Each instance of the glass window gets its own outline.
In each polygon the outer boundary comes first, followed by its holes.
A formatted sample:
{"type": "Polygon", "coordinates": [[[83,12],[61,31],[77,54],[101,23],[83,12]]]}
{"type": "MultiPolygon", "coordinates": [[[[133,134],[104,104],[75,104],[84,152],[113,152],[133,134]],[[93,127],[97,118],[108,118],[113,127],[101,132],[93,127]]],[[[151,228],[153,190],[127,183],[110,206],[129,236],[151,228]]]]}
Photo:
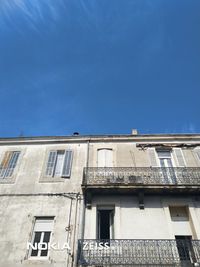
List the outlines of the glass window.
{"type": "Polygon", "coordinates": [[[4,178],[11,177],[17,164],[18,159],[20,154],[20,151],[7,151],[4,156],[2,161],[0,165],[0,178],[4,178]]]}
{"type": "Polygon", "coordinates": [[[49,154],[46,169],[46,176],[55,177],[70,177],[71,173],[72,159],[73,154],[71,150],[53,150],[49,152],[49,154]]]}
{"type": "Polygon", "coordinates": [[[48,244],[49,244],[53,226],[53,222],[54,218],[52,217],[37,217],[35,222],[32,239],[32,246],[30,247],[30,251],[29,253],[30,257],[47,257],[48,255],[48,244]]]}

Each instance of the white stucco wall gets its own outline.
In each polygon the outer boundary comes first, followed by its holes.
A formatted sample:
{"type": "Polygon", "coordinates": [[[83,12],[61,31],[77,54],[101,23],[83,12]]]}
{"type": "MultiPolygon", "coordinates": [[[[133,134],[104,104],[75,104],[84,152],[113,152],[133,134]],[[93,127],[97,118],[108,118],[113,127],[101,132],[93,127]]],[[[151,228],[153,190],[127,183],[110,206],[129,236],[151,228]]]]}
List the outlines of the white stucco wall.
{"type": "MultiPolygon", "coordinates": [[[[103,196],[93,197],[92,208],[86,211],[85,239],[96,239],[97,223],[97,210],[98,206],[115,206],[114,227],[114,238],[117,239],[174,239],[177,233],[174,227],[174,222],[172,222],[169,211],[169,206],[173,205],[182,206],[188,206],[191,217],[189,223],[194,225],[194,230],[190,224],[190,227],[194,239],[200,239],[200,218],[199,214],[200,214],[199,204],[190,197],[180,198],[181,197],[153,196],[155,197],[147,196],[144,199],[145,210],[139,209],[138,202],[138,198],[135,196],[107,196],[103,196]]],[[[188,235],[188,225],[182,225],[181,234],[184,235],[188,235]]]]}

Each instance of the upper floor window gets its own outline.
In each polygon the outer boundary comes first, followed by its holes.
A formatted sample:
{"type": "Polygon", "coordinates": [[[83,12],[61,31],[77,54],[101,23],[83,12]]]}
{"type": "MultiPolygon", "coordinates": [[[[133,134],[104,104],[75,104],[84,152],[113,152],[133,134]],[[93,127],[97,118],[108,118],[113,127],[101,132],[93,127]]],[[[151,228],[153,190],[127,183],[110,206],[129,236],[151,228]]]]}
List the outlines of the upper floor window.
{"type": "Polygon", "coordinates": [[[169,209],[171,217],[171,220],[174,221],[189,221],[188,207],[184,206],[170,206],[169,209]]]}
{"type": "Polygon", "coordinates": [[[72,159],[72,154],[73,154],[71,150],[53,150],[49,152],[49,154],[46,169],[46,176],[55,177],[70,177],[71,173],[72,159]]]}
{"type": "Polygon", "coordinates": [[[113,150],[111,149],[98,149],[97,162],[98,167],[113,167],[113,150]]]}
{"type": "Polygon", "coordinates": [[[159,150],[161,151],[157,151],[158,159],[159,159],[159,163],[161,167],[173,167],[172,157],[171,155],[171,151],[163,150],[164,151],[159,150]]]}
{"type": "Polygon", "coordinates": [[[32,236],[31,246],[29,246],[30,250],[29,251],[29,256],[32,257],[47,257],[48,255],[48,245],[50,241],[53,225],[54,217],[36,217],[34,228],[32,236]]]}
{"type": "Polygon", "coordinates": [[[186,166],[184,157],[183,152],[181,148],[166,149],[161,149],[149,148],[148,151],[149,155],[150,163],[152,167],[184,167],[186,166]]]}
{"type": "Polygon", "coordinates": [[[20,151],[7,151],[4,156],[1,162],[0,167],[0,178],[4,178],[11,177],[13,174],[15,168],[17,164],[18,158],[19,160],[20,151]]]}

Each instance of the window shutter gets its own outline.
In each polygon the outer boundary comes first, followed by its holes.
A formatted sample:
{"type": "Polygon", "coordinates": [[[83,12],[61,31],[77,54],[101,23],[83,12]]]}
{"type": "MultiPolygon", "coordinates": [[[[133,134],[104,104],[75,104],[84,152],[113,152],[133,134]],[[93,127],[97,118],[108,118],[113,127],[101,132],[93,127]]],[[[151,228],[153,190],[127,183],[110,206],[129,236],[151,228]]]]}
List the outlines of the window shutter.
{"type": "Polygon", "coordinates": [[[72,160],[73,152],[70,150],[66,150],[65,153],[64,161],[63,164],[62,177],[70,177],[71,173],[72,160]]]}
{"type": "Polygon", "coordinates": [[[106,163],[105,158],[105,149],[98,149],[97,152],[97,166],[100,167],[105,167],[106,163]]]}
{"type": "Polygon", "coordinates": [[[174,150],[176,157],[178,165],[178,167],[185,167],[185,163],[183,155],[182,150],[181,148],[174,148],[174,150]]]}
{"type": "Polygon", "coordinates": [[[195,149],[195,153],[196,153],[198,159],[200,160],[200,148],[196,148],[198,149],[195,149]]]}
{"type": "Polygon", "coordinates": [[[18,151],[7,151],[4,156],[0,166],[0,178],[3,178],[12,176],[14,169],[17,163],[17,161],[19,157],[20,152],[18,151]]]}
{"type": "Polygon", "coordinates": [[[41,217],[37,218],[36,219],[34,229],[35,232],[41,232],[52,231],[53,229],[53,219],[55,218],[51,217],[46,217],[40,218],[41,217]]]}
{"type": "Polygon", "coordinates": [[[157,161],[155,150],[155,148],[149,148],[148,151],[150,163],[151,167],[157,167],[158,166],[157,161]]]}
{"type": "Polygon", "coordinates": [[[9,160],[11,156],[11,152],[9,151],[7,151],[4,156],[0,166],[0,178],[3,178],[5,174],[8,164],[9,160]]]}
{"type": "Polygon", "coordinates": [[[50,151],[49,154],[47,165],[46,172],[46,176],[51,176],[52,178],[54,171],[55,166],[57,155],[57,151],[50,151]]]}

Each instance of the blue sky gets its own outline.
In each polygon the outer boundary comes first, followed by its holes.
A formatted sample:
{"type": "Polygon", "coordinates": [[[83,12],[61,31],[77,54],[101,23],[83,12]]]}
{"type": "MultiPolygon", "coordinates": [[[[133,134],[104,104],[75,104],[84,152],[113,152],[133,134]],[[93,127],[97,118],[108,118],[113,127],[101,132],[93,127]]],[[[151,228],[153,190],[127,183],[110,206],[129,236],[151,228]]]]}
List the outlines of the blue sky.
{"type": "Polygon", "coordinates": [[[137,128],[140,133],[191,133],[200,132],[200,0],[73,0],[0,0],[0,137],[25,136],[52,135],[68,135],[76,131],[82,134],[111,134],[130,133],[131,128],[137,128]]]}

